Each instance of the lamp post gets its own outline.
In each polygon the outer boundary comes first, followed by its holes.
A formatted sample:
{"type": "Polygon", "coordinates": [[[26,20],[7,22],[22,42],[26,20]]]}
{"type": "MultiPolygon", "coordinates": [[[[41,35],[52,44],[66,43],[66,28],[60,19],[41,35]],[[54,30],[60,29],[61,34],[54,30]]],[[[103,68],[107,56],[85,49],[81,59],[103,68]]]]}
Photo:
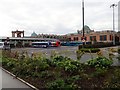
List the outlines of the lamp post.
{"type": "Polygon", "coordinates": [[[85,45],[84,39],[85,41],[84,29],[84,0],[82,0],[82,15],[83,27],[83,40],[82,38],[83,42],[83,45],[85,45]]]}
{"type": "Polygon", "coordinates": [[[118,5],[114,4],[113,4],[109,7],[112,8],[113,8],[113,45],[115,45],[115,33],[114,35],[115,27],[115,19],[114,15],[115,17],[114,12],[114,8],[118,5]]]}

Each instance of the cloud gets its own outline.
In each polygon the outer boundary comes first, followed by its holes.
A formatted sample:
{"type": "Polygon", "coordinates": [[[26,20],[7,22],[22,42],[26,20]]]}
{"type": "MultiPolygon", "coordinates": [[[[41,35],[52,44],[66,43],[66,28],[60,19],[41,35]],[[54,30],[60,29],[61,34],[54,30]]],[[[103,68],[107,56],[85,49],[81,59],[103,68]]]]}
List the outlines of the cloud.
{"type": "MultiPolygon", "coordinates": [[[[0,29],[3,30],[0,36],[11,36],[11,31],[18,29],[23,30],[25,30],[25,35],[32,35],[30,34],[34,31],[39,34],[40,33],[46,33],[61,34],[65,34],[71,32],[76,32],[77,30],[82,28],[82,4],[81,0],[38,0],[0,0],[0,25],[0,29]]],[[[98,30],[111,29],[112,27],[112,9],[109,8],[110,6],[114,1],[116,3],[120,0],[115,0],[107,1],[109,0],[103,1],[104,0],[99,1],[99,2],[95,0],[91,0],[89,1],[85,0],[85,24],[87,24],[92,29],[98,30]]],[[[116,24],[117,22],[117,14],[116,16],[116,24]]],[[[116,11],[117,13],[117,8],[116,11]]]]}

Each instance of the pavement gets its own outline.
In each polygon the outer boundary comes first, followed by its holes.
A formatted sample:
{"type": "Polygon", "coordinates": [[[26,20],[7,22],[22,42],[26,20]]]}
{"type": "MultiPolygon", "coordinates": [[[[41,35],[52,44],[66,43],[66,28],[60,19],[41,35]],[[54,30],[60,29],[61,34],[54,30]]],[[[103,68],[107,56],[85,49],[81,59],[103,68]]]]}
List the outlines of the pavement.
{"type": "Polygon", "coordinates": [[[16,90],[34,90],[32,89],[28,86],[22,82],[12,76],[4,71],[3,71],[1,67],[0,68],[0,88],[2,88],[2,90],[7,90],[8,89],[13,90],[11,89],[16,90]]]}

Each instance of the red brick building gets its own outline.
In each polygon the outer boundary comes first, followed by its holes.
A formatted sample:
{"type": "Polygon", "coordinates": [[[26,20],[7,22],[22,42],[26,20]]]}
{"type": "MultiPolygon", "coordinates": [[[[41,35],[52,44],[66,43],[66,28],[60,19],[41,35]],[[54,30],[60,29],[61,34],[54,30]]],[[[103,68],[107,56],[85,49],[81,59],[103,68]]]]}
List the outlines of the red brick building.
{"type": "MultiPolygon", "coordinates": [[[[113,42],[113,35],[115,35],[115,40],[116,42],[120,42],[120,33],[118,32],[117,32],[110,30],[105,30],[97,31],[91,30],[86,24],[84,28],[85,32],[85,36],[86,42],[94,42],[92,43],[97,42],[113,42]]],[[[39,34],[37,35],[34,31],[31,35],[31,37],[42,38],[46,38],[59,39],[61,41],[77,41],[82,42],[83,30],[78,30],[76,31],[78,32],[65,35],[61,35],[49,34],[39,34]]]]}
{"type": "MultiPolygon", "coordinates": [[[[116,42],[120,42],[120,33],[114,31],[114,32],[110,30],[97,31],[91,30],[89,30],[91,29],[87,26],[84,27],[85,31],[85,36],[86,42],[112,42],[113,40],[113,35],[115,35],[115,40],[116,42]]],[[[69,34],[67,34],[67,38],[68,37],[70,41],[82,41],[82,35],[83,37],[82,30],[79,31],[78,29],[77,33],[69,34]]]]}

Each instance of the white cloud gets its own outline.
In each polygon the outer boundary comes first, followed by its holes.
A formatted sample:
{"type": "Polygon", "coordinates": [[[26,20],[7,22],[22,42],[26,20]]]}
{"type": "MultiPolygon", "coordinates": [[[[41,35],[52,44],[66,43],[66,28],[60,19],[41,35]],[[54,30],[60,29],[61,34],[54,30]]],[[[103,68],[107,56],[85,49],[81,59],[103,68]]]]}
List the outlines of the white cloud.
{"type": "MultiPolygon", "coordinates": [[[[34,30],[37,34],[42,33],[47,33],[60,34],[64,34],[74,32],[78,31],[77,30],[82,28],[82,5],[81,0],[0,0],[0,28],[2,32],[1,31],[0,36],[11,36],[11,31],[18,29],[19,30],[25,30],[25,35],[30,35],[34,30]]],[[[91,0],[89,1],[85,0],[85,24],[87,24],[91,29],[100,30],[108,29],[112,29],[112,9],[109,8],[112,3],[116,3],[120,0],[115,0],[107,1],[109,0],[104,1],[102,0],[99,2],[96,0],[91,0]]],[[[115,11],[116,13],[116,25],[117,23],[117,7],[115,11]]]]}

